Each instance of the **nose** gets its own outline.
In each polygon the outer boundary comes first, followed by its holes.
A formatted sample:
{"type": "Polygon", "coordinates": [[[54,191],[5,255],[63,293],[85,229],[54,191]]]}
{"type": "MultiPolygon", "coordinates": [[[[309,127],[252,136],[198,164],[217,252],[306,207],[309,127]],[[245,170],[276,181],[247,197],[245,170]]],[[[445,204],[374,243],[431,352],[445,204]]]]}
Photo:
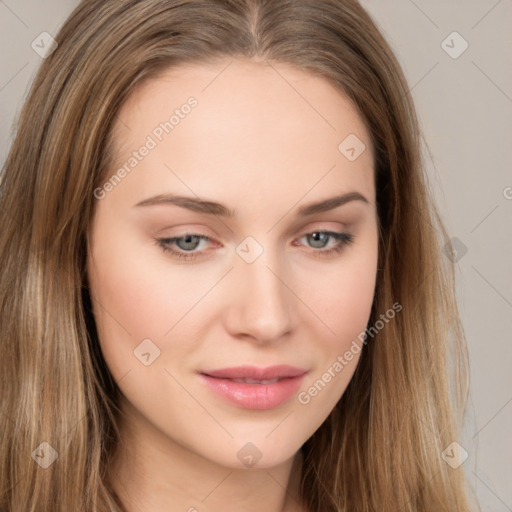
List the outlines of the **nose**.
{"type": "Polygon", "coordinates": [[[292,329],[293,318],[292,307],[295,299],[287,281],[287,277],[275,259],[269,257],[266,251],[252,263],[247,263],[242,260],[238,261],[232,274],[232,285],[227,318],[227,328],[231,335],[240,338],[247,338],[257,341],[261,344],[266,344],[279,341],[282,337],[292,329]]]}

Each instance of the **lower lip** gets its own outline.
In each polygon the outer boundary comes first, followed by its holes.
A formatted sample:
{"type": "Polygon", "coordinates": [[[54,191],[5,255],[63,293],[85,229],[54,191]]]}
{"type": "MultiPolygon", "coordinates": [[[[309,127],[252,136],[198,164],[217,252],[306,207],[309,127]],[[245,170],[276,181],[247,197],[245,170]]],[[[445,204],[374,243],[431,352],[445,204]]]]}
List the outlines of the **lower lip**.
{"type": "Polygon", "coordinates": [[[237,382],[228,379],[214,378],[200,373],[201,377],[212,390],[226,399],[233,404],[242,408],[260,410],[271,409],[278,406],[286,401],[299,390],[305,374],[291,378],[286,378],[272,384],[249,384],[237,382]]]}

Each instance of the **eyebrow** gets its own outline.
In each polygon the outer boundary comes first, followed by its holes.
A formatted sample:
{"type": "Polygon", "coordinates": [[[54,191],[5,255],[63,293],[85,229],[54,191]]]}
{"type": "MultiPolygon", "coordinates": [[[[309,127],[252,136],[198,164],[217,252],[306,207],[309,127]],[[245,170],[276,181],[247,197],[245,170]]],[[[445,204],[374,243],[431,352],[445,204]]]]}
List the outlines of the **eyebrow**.
{"type": "MultiPolygon", "coordinates": [[[[141,207],[159,205],[174,205],[196,212],[229,218],[233,218],[237,217],[237,212],[220,203],[214,201],[186,196],[182,196],[170,194],[161,194],[156,196],[143,200],[135,205],[135,207],[141,207]]],[[[297,216],[304,217],[323,212],[329,211],[352,201],[360,201],[369,205],[369,201],[359,192],[353,191],[316,202],[312,202],[302,206],[297,212],[297,216]]]]}

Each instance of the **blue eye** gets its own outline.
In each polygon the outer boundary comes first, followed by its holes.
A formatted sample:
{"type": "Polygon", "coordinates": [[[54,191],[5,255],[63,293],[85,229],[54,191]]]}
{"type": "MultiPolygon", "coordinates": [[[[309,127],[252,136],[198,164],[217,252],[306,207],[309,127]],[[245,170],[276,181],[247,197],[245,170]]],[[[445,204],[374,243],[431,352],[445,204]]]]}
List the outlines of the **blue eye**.
{"type": "MultiPolygon", "coordinates": [[[[354,236],[348,233],[340,232],[325,231],[319,230],[307,234],[302,238],[307,238],[311,242],[316,243],[318,242],[322,249],[327,243],[329,239],[333,239],[337,240],[337,244],[333,247],[329,249],[318,251],[313,251],[313,255],[320,257],[331,256],[329,255],[340,253],[343,249],[354,241],[354,236]]],[[[318,246],[314,246],[315,248],[319,248],[318,246]]]]}
{"type": "Polygon", "coordinates": [[[189,253],[190,250],[196,249],[200,240],[211,240],[207,237],[202,235],[192,234],[187,234],[180,237],[166,238],[158,239],[157,243],[161,246],[164,251],[169,253],[173,256],[183,259],[193,259],[197,256],[197,252],[193,252],[189,253]],[[173,243],[178,245],[178,251],[172,248],[173,243]]]}
{"type": "MultiPolygon", "coordinates": [[[[348,233],[317,230],[313,232],[305,234],[300,238],[307,238],[310,243],[319,244],[312,248],[323,250],[317,250],[313,251],[314,256],[324,257],[339,253],[347,246],[354,241],[354,236],[348,233]],[[323,249],[327,245],[330,239],[336,240],[337,244],[333,247],[329,249],[323,249]]],[[[205,251],[195,251],[201,241],[212,241],[209,237],[197,234],[190,233],[179,237],[163,238],[155,240],[158,245],[166,252],[179,259],[190,260],[202,255],[205,251]],[[179,249],[174,249],[173,245],[179,249]]]]}

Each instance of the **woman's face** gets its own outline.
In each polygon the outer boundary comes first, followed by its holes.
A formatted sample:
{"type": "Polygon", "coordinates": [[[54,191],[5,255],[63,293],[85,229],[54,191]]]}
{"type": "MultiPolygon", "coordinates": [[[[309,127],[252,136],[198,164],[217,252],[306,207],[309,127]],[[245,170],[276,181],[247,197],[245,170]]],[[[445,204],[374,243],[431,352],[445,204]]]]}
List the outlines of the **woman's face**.
{"type": "Polygon", "coordinates": [[[226,61],[222,64],[178,67],[136,89],[120,111],[115,125],[116,165],[109,170],[110,181],[95,191],[96,208],[90,235],[88,277],[102,353],[121,390],[125,425],[148,443],[169,454],[176,447],[229,468],[271,467],[290,459],[327,418],[349,383],[360,356],[361,336],[368,323],[376,283],[378,234],[372,148],[366,127],[351,103],[326,81],[289,66],[256,64],[244,61],[226,61]],[[202,375],[243,366],[252,367],[245,373],[235,369],[215,377],[202,375]],[[296,368],[271,368],[267,374],[257,371],[280,365],[296,368]],[[333,200],[348,193],[345,202],[333,200]]]}

